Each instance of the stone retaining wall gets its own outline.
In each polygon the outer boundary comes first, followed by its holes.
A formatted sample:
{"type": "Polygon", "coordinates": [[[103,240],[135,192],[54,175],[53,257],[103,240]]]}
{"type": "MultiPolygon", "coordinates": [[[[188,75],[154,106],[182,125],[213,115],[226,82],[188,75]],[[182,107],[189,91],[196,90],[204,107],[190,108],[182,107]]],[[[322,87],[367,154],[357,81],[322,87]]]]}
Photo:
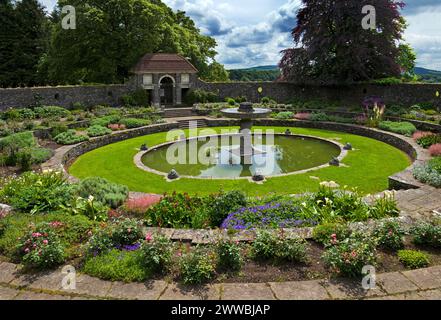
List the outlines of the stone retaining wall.
{"type": "Polygon", "coordinates": [[[390,85],[360,84],[344,86],[329,86],[299,85],[290,83],[272,82],[248,82],[210,83],[199,81],[195,86],[201,89],[218,92],[222,100],[227,97],[246,96],[249,101],[254,102],[258,102],[263,96],[268,96],[280,103],[288,103],[294,100],[319,100],[339,102],[343,105],[360,105],[363,100],[368,96],[377,96],[382,98],[386,104],[398,104],[408,106],[415,104],[428,102],[432,103],[439,108],[441,108],[441,98],[436,96],[436,91],[441,92],[441,84],[400,84],[390,85]],[[264,89],[260,95],[257,88],[264,89]]]}
{"type": "Polygon", "coordinates": [[[119,106],[121,102],[121,97],[134,89],[128,85],[101,85],[97,86],[80,86],[46,87],[24,88],[18,88],[0,89],[0,112],[11,107],[25,107],[36,104],[41,97],[40,103],[44,105],[53,105],[67,108],[71,108],[73,104],[79,102],[88,107],[102,104],[106,104],[112,106],[119,106]]]}
{"type": "MultiPolygon", "coordinates": [[[[246,96],[249,101],[258,102],[263,96],[269,96],[281,103],[287,103],[294,100],[321,100],[341,103],[342,107],[346,105],[359,105],[368,96],[379,96],[388,104],[398,104],[408,106],[415,104],[429,102],[441,109],[441,98],[436,96],[436,91],[441,92],[441,84],[406,84],[386,85],[362,84],[343,86],[328,86],[300,85],[291,83],[273,82],[244,82],[210,83],[199,80],[194,83],[194,88],[218,92],[222,100],[226,97],[246,96]],[[258,88],[263,88],[262,94],[258,93],[258,88]]],[[[56,105],[69,108],[76,102],[80,102],[87,106],[106,104],[113,106],[118,106],[122,95],[132,92],[136,89],[132,83],[117,85],[75,86],[0,89],[0,111],[10,107],[25,107],[35,104],[37,95],[42,98],[41,103],[45,105],[56,105]]]]}

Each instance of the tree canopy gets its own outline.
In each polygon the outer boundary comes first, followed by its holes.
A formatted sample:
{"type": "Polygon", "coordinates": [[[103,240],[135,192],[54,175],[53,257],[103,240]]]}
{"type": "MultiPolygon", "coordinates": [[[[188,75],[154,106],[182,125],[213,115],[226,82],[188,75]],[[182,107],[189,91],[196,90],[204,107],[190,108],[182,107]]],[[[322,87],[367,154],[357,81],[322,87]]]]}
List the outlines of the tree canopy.
{"type": "Polygon", "coordinates": [[[130,70],[143,54],[163,52],[170,53],[178,53],[188,58],[200,72],[200,77],[212,80],[221,77],[223,81],[226,75],[218,71],[224,67],[215,62],[216,50],[216,43],[213,38],[202,35],[192,20],[181,11],[175,12],[159,0],[59,0],[57,9],[53,14],[53,30],[51,46],[42,68],[48,70],[49,79],[53,82],[62,83],[94,82],[105,83],[114,83],[123,82],[129,75],[130,70]],[[60,22],[62,15],[59,9],[65,5],[73,5],[76,10],[76,30],[64,30],[60,22]]]}
{"type": "Polygon", "coordinates": [[[28,86],[38,84],[40,80],[37,73],[37,65],[43,53],[47,50],[49,38],[49,26],[44,9],[37,0],[24,0],[17,2],[13,2],[10,0],[0,0],[0,7],[0,86],[28,86]]]}
{"type": "Polygon", "coordinates": [[[224,67],[216,61],[216,42],[213,38],[201,34],[194,21],[181,11],[175,12],[160,0],[59,0],[54,12],[49,16],[37,0],[0,0],[0,22],[2,26],[0,33],[0,86],[25,86],[53,84],[110,83],[122,83],[130,76],[130,70],[145,53],[177,53],[187,58],[198,69],[200,78],[210,81],[228,81],[228,74],[224,67]],[[62,20],[66,15],[60,11],[65,5],[74,6],[76,13],[76,29],[62,29],[62,20]]]}
{"type": "Polygon", "coordinates": [[[282,79],[286,81],[332,83],[344,83],[370,80],[388,77],[399,76],[403,70],[409,70],[415,59],[408,47],[400,47],[403,33],[406,27],[406,23],[399,11],[405,6],[403,2],[391,0],[302,0],[303,5],[297,14],[297,25],[292,32],[295,47],[283,51],[283,57],[280,63],[280,67],[282,71],[282,79]],[[375,28],[362,28],[362,20],[367,15],[362,13],[362,8],[367,5],[375,7],[376,24],[375,28]],[[400,63],[405,63],[401,67],[400,63]]]}

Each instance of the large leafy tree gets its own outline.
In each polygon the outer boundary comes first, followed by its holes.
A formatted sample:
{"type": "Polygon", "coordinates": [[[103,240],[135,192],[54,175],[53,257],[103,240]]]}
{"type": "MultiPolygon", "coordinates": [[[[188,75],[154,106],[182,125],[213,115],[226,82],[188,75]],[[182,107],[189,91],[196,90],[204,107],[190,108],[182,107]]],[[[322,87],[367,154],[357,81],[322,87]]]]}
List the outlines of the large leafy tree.
{"type": "Polygon", "coordinates": [[[292,32],[295,48],[285,50],[280,65],[282,72],[282,79],[288,81],[330,83],[342,83],[368,80],[400,75],[400,51],[399,44],[407,24],[399,12],[404,6],[403,2],[392,0],[302,0],[303,5],[297,14],[297,25],[292,32]],[[362,21],[365,16],[362,12],[362,7],[370,5],[376,8],[376,28],[372,29],[362,28],[362,21]]]}
{"type": "Polygon", "coordinates": [[[14,2],[7,0],[0,0],[0,22],[1,26],[0,33],[0,85],[5,87],[8,86],[29,86],[40,84],[40,80],[37,74],[37,68],[39,61],[47,49],[49,36],[49,23],[42,5],[36,0],[25,0],[14,2]]]}
{"type": "Polygon", "coordinates": [[[157,52],[178,53],[188,58],[200,71],[200,77],[210,78],[212,71],[210,66],[214,61],[216,44],[215,40],[200,33],[193,21],[182,12],[175,12],[159,0],[58,0],[58,8],[53,14],[54,27],[50,50],[40,67],[42,71],[47,70],[49,79],[55,83],[72,83],[89,82],[112,83],[123,82],[130,74],[130,70],[143,54],[150,52],[157,52]],[[61,24],[62,15],[59,9],[65,5],[73,5],[76,9],[76,29],[63,30],[61,24]]]}

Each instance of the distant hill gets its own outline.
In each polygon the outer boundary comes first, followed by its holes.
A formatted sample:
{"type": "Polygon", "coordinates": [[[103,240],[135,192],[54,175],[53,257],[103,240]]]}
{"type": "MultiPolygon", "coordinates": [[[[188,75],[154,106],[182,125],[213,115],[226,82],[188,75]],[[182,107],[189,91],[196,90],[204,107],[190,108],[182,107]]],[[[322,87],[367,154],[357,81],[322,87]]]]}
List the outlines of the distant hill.
{"type": "Polygon", "coordinates": [[[421,79],[421,81],[429,83],[441,83],[441,71],[432,70],[424,68],[416,67],[415,70],[415,74],[419,76],[421,79]]]}
{"type": "Polygon", "coordinates": [[[259,66],[255,67],[242,69],[237,69],[229,70],[230,78],[231,81],[243,81],[247,82],[258,81],[274,81],[280,76],[280,72],[277,66],[259,66]]]}
{"type": "MultiPolygon", "coordinates": [[[[244,81],[248,82],[253,81],[275,81],[280,75],[280,71],[278,66],[272,65],[265,66],[258,66],[249,68],[229,70],[230,78],[231,81],[244,81]]],[[[441,71],[433,70],[420,67],[415,67],[415,74],[419,76],[423,82],[434,83],[441,83],[441,71]]]]}
{"type": "Polygon", "coordinates": [[[432,75],[441,76],[441,71],[439,71],[423,68],[419,67],[415,67],[414,72],[418,75],[432,75]]]}

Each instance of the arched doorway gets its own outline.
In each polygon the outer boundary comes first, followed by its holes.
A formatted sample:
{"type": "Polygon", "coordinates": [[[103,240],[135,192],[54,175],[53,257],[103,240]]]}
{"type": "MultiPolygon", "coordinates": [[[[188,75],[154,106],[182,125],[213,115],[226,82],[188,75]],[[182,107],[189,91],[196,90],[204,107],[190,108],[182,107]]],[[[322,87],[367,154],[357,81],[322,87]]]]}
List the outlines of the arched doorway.
{"type": "Polygon", "coordinates": [[[161,105],[164,106],[173,106],[174,104],[174,80],[172,77],[168,76],[164,76],[160,81],[160,87],[161,105]]]}

